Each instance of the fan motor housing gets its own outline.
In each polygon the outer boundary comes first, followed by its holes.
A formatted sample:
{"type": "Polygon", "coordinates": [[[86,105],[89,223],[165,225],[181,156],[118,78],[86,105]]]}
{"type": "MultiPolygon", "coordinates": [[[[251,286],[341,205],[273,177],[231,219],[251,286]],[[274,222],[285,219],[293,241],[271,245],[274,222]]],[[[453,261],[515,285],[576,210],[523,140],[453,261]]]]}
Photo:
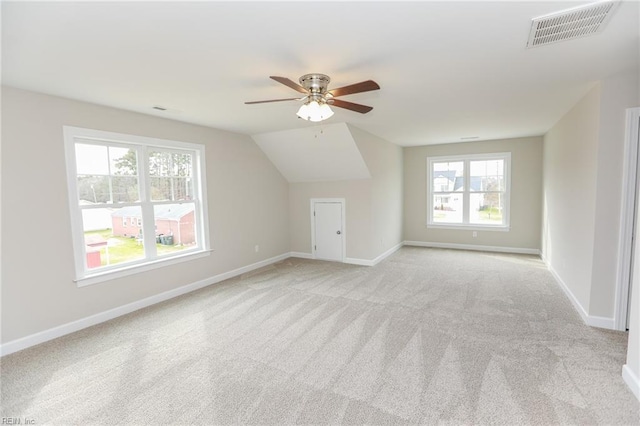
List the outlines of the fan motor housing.
{"type": "Polygon", "coordinates": [[[318,93],[323,94],[327,92],[327,88],[330,81],[329,76],[323,74],[315,73],[303,75],[299,80],[300,84],[312,94],[318,93]]]}

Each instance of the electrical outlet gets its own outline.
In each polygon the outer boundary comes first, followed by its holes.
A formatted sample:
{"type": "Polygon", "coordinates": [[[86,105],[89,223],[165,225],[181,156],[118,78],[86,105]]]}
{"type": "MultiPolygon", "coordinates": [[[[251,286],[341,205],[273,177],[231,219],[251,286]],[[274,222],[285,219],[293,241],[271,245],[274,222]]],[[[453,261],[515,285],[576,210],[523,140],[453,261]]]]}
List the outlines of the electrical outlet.
{"type": "Polygon", "coordinates": [[[255,245],[254,249],[256,253],[259,252],[259,245],[255,245]]]}
{"type": "Polygon", "coordinates": [[[475,239],[477,236],[477,231],[473,231],[472,234],[472,235],[475,239]]]}

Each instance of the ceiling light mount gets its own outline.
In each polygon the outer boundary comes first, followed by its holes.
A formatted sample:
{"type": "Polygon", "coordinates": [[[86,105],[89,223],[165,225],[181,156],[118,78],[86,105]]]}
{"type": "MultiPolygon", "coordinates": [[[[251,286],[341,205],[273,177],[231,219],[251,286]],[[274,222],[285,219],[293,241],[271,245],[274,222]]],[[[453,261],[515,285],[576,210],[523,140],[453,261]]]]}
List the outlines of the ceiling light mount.
{"type": "Polygon", "coordinates": [[[306,74],[300,77],[299,81],[302,87],[303,87],[311,93],[326,94],[328,85],[330,82],[330,77],[326,75],[317,73],[313,73],[311,74],[306,74]]]}

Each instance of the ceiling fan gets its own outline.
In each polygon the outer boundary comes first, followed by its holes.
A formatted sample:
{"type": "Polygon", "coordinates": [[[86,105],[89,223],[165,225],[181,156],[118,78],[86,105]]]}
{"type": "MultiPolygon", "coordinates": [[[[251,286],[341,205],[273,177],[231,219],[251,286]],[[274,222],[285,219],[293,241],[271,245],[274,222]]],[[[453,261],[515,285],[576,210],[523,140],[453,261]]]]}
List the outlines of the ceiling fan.
{"type": "Polygon", "coordinates": [[[337,97],[380,89],[380,87],[376,82],[369,80],[335,89],[328,90],[328,85],[331,79],[327,75],[316,73],[303,75],[299,80],[300,85],[285,77],[270,76],[270,78],[295,90],[306,95],[301,98],[291,98],[257,101],[245,102],[245,104],[252,104],[287,101],[296,100],[304,102],[297,114],[300,118],[314,122],[321,121],[328,118],[333,115],[333,111],[330,109],[329,105],[346,109],[365,114],[372,110],[372,107],[337,99],[337,97]]]}

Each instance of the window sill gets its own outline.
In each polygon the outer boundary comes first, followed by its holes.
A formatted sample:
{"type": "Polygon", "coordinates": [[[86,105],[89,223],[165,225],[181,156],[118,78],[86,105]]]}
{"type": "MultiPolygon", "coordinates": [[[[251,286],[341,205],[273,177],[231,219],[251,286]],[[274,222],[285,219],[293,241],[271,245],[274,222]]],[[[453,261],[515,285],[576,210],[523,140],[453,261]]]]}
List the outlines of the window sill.
{"type": "Polygon", "coordinates": [[[460,230],[483,231],[488,231],[509,232],[511,227],[507,225],[493,226],[489,225],[467,224],[440,224],[428,223],[426,226],[431,229],[443,229],[460,230]]]}
{"type": "Polygon", "coordinates": [[[144,272],[175,264],[181,263],[209,256],[213,250],[206,250],[200,251],[193,253],[187,253],[169,258],[160,259],[156,259],[152,261],[134,265],[126,266],[114,270],[104,271],[90,275],[74,280],[78,287],[83,287],[119,278],[144,272]]]}

